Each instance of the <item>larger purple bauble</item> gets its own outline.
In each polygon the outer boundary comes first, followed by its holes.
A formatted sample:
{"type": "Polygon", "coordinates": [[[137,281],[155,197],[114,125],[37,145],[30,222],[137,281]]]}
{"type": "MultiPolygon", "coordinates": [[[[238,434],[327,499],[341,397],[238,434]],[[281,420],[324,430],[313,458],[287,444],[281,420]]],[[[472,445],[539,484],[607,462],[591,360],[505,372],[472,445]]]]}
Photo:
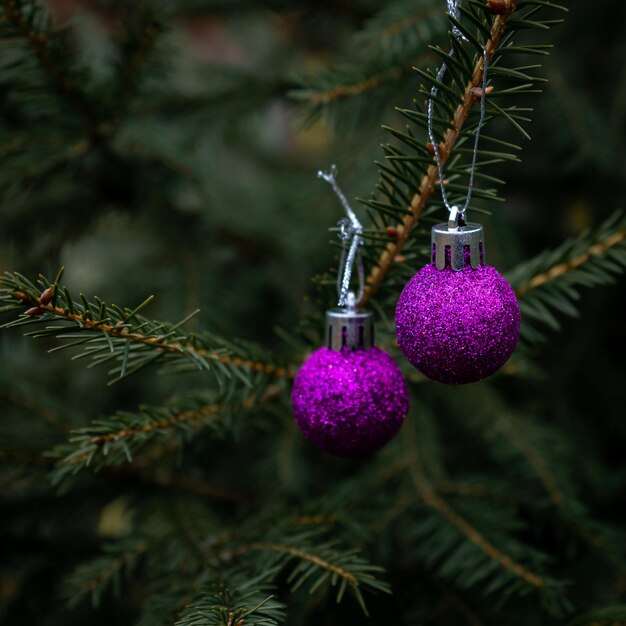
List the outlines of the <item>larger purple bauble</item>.
{"type": "Polygon", "coordinates": [[[368,455],[383,447],[400,429],[409,407],[409,394],[406,382],[398,366],[387,353],[375,347],[364,350],[333,350],[322,346],[308,358],[297,374],[292,392],[292,404],[296,421],[304,436],[324,452],[343,457],[356,457],[368,455]]]}
{"type": "Polygon", "coordinates": [[[447,267],[441,270],[431,263],[420,270],[405,287],[397,303],[395,318],[398,344],[408,361],[428,378],[451,385],[469,383],[481,380],[496,372],[509,358],[516,346],[520,328],[520,310],[514,291],[505,279],[491,266],[481,265],[475,269],[468,265],[457,271],[447,267]]]}

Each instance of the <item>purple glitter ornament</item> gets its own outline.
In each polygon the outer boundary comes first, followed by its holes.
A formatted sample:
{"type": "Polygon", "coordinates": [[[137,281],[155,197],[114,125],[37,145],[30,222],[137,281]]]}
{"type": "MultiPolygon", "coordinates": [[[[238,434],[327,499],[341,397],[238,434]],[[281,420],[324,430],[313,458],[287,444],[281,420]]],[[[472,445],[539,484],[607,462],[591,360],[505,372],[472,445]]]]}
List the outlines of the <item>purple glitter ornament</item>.
{"type": "Polygon", "coordinates": [[[310,356],[297,374],[292,392],[292,404],[297,424],[305,437],[324,452],[342,457],[355,457],[368,455],[383,447],[400,429],[409,407],[409,392],[403,376],[398,366],[387,353],[375,347],[353,350],[346,346],[339,351],[322,346],[310,356]]]}
{"type": "Polygon", "coordinates": [[[405,287],[398,301],[395,316],[398,344],[408,361],[428,378],[451,385],[469,383],[481,380],[496,372],[508,359],[514,350],[519,336],[520,322],[520,310],[514,291],[504,278],[491,266],[483,265],[473,268],[468,262],[461,270],[453,270],[449,264],[443,269],[438,269],[434,263],[426,266],[415,275],[405,287]]]}

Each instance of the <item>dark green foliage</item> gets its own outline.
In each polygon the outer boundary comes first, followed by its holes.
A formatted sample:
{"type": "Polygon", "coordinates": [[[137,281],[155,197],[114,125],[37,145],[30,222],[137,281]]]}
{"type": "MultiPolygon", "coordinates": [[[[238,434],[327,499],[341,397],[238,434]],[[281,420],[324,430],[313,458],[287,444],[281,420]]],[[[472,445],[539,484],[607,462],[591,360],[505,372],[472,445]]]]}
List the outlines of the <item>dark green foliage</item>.
{"type": "Polygon", "coordinates": [[[623,351],[614,345],[624,317],[611,284],[626,268],[624,189],[620,144],[624,97],[620,9],[571,1],[565,27],[554,28],[568,13],[548,0],[518,0],[514,13],[495,19],[483,0],[463,0],[459,22],[446,18],[443,0],[331,2],[159,1],[73,3],[0,0],[0,266],[0,312],[4,329],[0,335],[0,527],[7,555],[0,564],[0,623],[41,625],[232,626],[385,624],[594,626],[623,623],[626,540],[623,530],[623,351]],[[522,344],[512,360],[492,380],[455,389],[432,383],[407,366],[393,344],[393,313],[400,287],[430,256],[429,229],[446,218],[426,131],[426,106],[441,61],[450,67],[435,99],[435,135],[446,144],[445,183],[453,203],[464,200],[479,109],[467,90],[480,78],[480,47],[493,37],[487,109],[470,216],[486,222],[488,262],[503,270],[518,294],[523,317],[522,344]],[[313,174],[334,162],[348,196],[362,195],[368,306],[376,311],[378,343],[397,357],[412,388],[412,409],[401,435],[371,459],[327,458],[302,439],[292,420],[289,385],[302,359],[321,342],[322,311],[335,302],[335,262],[326,229],[342,215],[334,198],[313,174]],[[454,25],[468,38],[461,44],[448,33],[454,25]]]}
{"type": "Polygon", "coordinates": [[[615,281],[615,276],[622,274],[626,266],[626,216],[619,211],[592,231],[583,233],[575,239],[566,242],[556,250],[546,250],[537,257],[515,268],[507,277],[512,286],[519,290],[521,311],[524,322],[521,337],[529,343],[544,338],[535,325],[542,324],[558,331],[560,327],[556,314],[578,317],[578,312],[575,304],[580,298],[579,288],[609,284],[615,281]]]}
{"type": "Polygon", "coordinates": [[[41,276],[37,286],[19,274],[6,274],[0,281],[0,302],[4,303],[2,311],[20,310],[23,305],[31,307],[16,320],[5,325],[6,328],[28,325],[45,326],[26,334],[35,338],[56,337],[64,343],[55,350],[80,346],[83,351],[74,358],[91,358],[90,366],[113,363],[108,373],[114,383],[150,364],[162,361],[170,373],[182,373],[190,370],[204,370],[212,372],[220,388],[231,398],[240,384],[248,388],[254,385],[257,392],[262,391],[265,373],[281,372],[283,368],[258,361],[266,353],[247,344],[239,344],[214,337],[206,333],[202,335],[187,335],[180,328],[198,312],[190,314],[176,324],[152,321],[137,314],[151,301],[152,296],[133,309],[110,306],[97,297],[90,301],[82,293],[80,302],[73,299],[67,289],[59,284],[60,275],[53,283],[41,276]],[[49,289],[51,294],[42,301],[42,295],[49,289]],[[61,323],[44,325],[52,321],[61,323]]]}
{"type": "Polygon", "coordinates": [[[269,574],[263,574],[253,580],[232,576],[232,582],[214,583],[209,583],[199,592],[198,596],[183,612],[176,622],[176,626],[229,626],[238,622],[242,624],[250,624],[254,626],[273,626],[283,622],[284,618],[284,608],[282,604],[276,601],[272,595],[267,595],[269,590],[262,584],[269,574]],[[231,586],[235,589],[234,593],[230,590],[231,586]]]}
{"type": "Polygon", "coordinates": [[[59,458],[53,480],[56,485],[83,469],[91,468],[96,471],[106,466],[131,463],[136,454],[164,439],[172,443],[172,431],[176,432],[183,442],[202,429],[208,429],[213,436],[220,437],[236,429],[235,417],[259,421],[259,415],[251,415],[240,405],[219,405],[217,394],[197,393],[185,398],[174,399],[167,407],[141,407],[141,412],[119,412],[105,419],[94,420],[89,427],[74,430],[68,442],[54,449],[52,455],[59,458]]]}
{"type": "Polygon", "coordinates": [[[578,617],[569,623],[568,626],[580,626],[593,623],[598,625],[619,624],[626,618],[626,606],[622,605],[616,605],[597,610],[589,611],[578,617]]]}

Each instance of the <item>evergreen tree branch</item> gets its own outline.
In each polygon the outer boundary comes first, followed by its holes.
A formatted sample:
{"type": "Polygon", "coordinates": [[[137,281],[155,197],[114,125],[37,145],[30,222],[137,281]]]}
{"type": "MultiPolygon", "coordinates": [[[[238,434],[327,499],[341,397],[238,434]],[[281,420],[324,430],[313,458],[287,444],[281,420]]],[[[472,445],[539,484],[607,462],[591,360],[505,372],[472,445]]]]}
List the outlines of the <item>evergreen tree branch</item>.
{"type": "Polygon", "coordinates": [[[155,585],[151,595],[146,599],[142,606],[141,615],[135,626],[172,626],[181,614],[198,596],[201,586],[206,582],[202,576],[190,586],[185,581],[177,580],[173,582],[170,577],[166,577],[164,581],[159,581],[160,584],[155,585]]]}
{"type": "Polygon", "coordinates": [[[392,68],[382,73],[373,75],[363,80],[350,84],[340,85],[324,90],[309,90],[296,94],[299,99],[306,100],[310,105],[315,106],[328,104],[335,101],[362,95],[377,89],[386,82],[392,81],[398,79],[411,72],[411,68],[403,66],[392,68]]]}
{"type": "Polygon", "coordinates": [[[532,572],[493,545],[473,526],[452,508],[435,490],[423,469],[411,430],[405,426],[403,430],[409,463],[409,469],[410,475],[419,495],[423,501],[445,519],[473,544],[478,548],[490,559],[496,562],[503,568],[521,579],[527,584],[541,590],[545,585],[544,579],[539,575],[532,572]]]}
{"type": "Polygon", "coordinates": [[[223,581],[211,581],[205,584],[195,599],[182,613],[174,625],[176,626],[276,626],[284,620],[284,605],[276,600],[270,593],[272,589],[268,582],[276,572],[272,569],[249,579],[244,572],[228,573],[223,581]]]}
{"type": "MultiPolygon", "coordinates": [[[[376,292],[396,258],[400,255],[413,229],[417,224],[438,181],[438,169],[436,163],[431,162],[422,178],[418,192],[413,195],[407,213],[399,224],[395,226],[396,237],[394,241],[389,242],[379,257],[377,263],[371,268],[360,304],[364,305],[376,292]]],[[[451,127],[446,130],[440,147],[441,163],[445,166],[461,133],[462,128],[469,116],[471,110],[477,101],[475,91],[482,84],[483,66],[483,57],[479,56],[472,73],[471,79],[465,87],[462,99],[452,118],[451,127]]],[[[515,0],[509,0],[509,11],[495,17],[488,40],[485,45],[488,61],[491,61],[504,34],[507,21],[515,9],[515,0]]]]}
{"type": "Polygon", "coordinates": [[[0,310],[13,311],[25,306],[31,307],[16,320],[4,325],[5,328],[60,320],[71,324],[45,327],[30,334],[35,337],[51,336],[70,341],[59,348],[83,345],[82,357],[91,357],[94,364],[116,360],[120,365],[111,370],[118,380],[146,365],[162,358],[181,368],[213,370],[219,384],[230,378],[232,388],[235,378],[250,387],[252,374],[277,378],[291,378],[295,372],[284,366],[260,361],[248,355],[255,350],[250,346],[237,345],[207,335],[184,334],[178,329],[189,317],[174,325],[153,321],[138,315],[138,311],[150,302],[152,296],[134,310],[123,310],[114,305],[110,307],[97,298],[90,302],[83,296],[80,302],[74,301],[68,291],[58,287],[58,278],[52,285],[42,276],[39,281],[41,290],[21,275],[6,273],[0,280],[0,310]]]}
{"type": "Polygon", "coordinates": [[[565,498],[561,490],[555,477],[548,464],[540,453],[531,443],[524,433],[512,419],[507,416],[501,415],[497,419],[497,423],[498,431],[508,438],[512,444],[527,460],[529,464],[543,485],[548,495],[555,506],[559,507],[564,504],[565,498]]]}
{"type": "MultiPolygon", "coordinates": [[[[106,591],[111,590],[115,596],[120,595],[123,581],[131,579],[161,581],[165,575],[180,581],[182,573],[190,590],[205,577],[208,570],[207,554],[186,536],[190,529],[183,528],[178,515],[180,511],[173,508],[171,497],[165,498],[152,497],[143,501],[136,499],[136,509],[123,511],[134,528],[127,534],[104,544],[101,554],[75,568],[72,574],[64,580],[61,589],[63,596],[72,607],[87,596],[91,596],[92,604],[97,607],[106,591]],[[132,522],[133,517],[139,519],[137,523],[132,522]]],[[[206,536],[214,533],[216,529],[208,508],[196,497],[187,502],[194,508],[194,517],[199,535],[206,536]]]]}
{"type": "Polygon", "coordinates": [[[316,525],[304,527],[288,523],[280,528],[273,528],[267,540],[253,541],[236,545],[232,550],[224,552],[224,558],[231,560],[255,552],[266,552],[275,555],[274,564],[282,569],[294,559],[298,561],[289,574],[288,581],[294,591],[317,573],[310,583],[310,594],[326,583],[337,587],[337,602],[342,599],[346,590],[350,590],[363,610],[367,615],[367,609],[361,592],[362,588],[390,593],[389,585],[373,576],[382,569],[371,564],[356,555],[355,550],[342,550],[333,543],[326,541],[318,545],[313,541],[324,529],[316,525]],[[294,533],[295,528],[302,529],[294,533]]]}
{"type": "Polygon", "coordinates": [[[626,228],[623,228],[612,234],[601,242],[592,244],[585,252],[568,261],[554,265],[547,271],[535,276],[525,285],[516,290],[516,294],[521,298],[525,297],[529,292],[561,277],[587,263],[595,257],[603,256],[608,250],[621,244],[626,240],[626,228]]]}
{"type": "Polygon", "coordinates": [[[139,413],[120,412],[106,419],[95,420],[91,426],[73,431],[68,443],[58,446],[51,454],[58,459],[52,481],[58,484],[67,477],[89,467],[97,471],[106,466],[132,462],[135,455],[159,438],[170,436],[172,431],[178,431],[182,437],[190,437],[191,433],[209,427],[215,436],[222,437],[227,431],[235,428],[234,417],[271,401],[280,394],[280,389],[275,387],[270,389],[262,397],[250,396],[241,403],[229,405],[217,402],[206,402],[206,394],[187,398],[184,403],[178,401],[167,407],[142,407],[139,413]]]}
{"type": "MultiPolygon", "coordinates": [[[[21,3],[16,0],[1,0],[4,8],[4,20],[15,28],[27,42],[42,68],[55,86],[57,91],[69,103],[83,123],[89,137],[94,141],[101,141],[103,137],[97,120],[94,116],[83,95],[76,88],[75,82],[65,75],[63,71],[56,61],[48,46],[49,38],[53,35],[44,31],[38,32],[33,28],[30,20],[26,18],[21,9],[21,3]]],[[[34,5],[31,10],[35,12],[42,10],[34,5]]]]}
{"type": "Polygon", "coordinates": [[[401,15],[397,18],[389,21],[385,24],[383,29],[380,33],[381,38],[396,36],[403,31],[408,29],[417,24],[419,24],[431,18],[438,18],[440,14],[440,7],[437,3],[433,3],[428,6],[424,6],[417,10],[413,10],[405,15],[401,15]]]}
{"type": "Polygon", "coordinates": [[[138,452],[156,435],[162,435],[169,429],[196,429],[211,424],[215,427],[218,415],[223,409],[220,404],[207,404],[195,409],[168,413],[167,417],[161,417],[165,411],[161,409],[144,408],[140,414],[119,413],[107,420],[96,421],[92,426],[75,431],[68,444],[61,445],[52,452],[54,456],[60,457],[53,481],[58,483],[69,473],[73,474],[92,465],[96,471],[107,465],[117,465],[124,461],[132,462],[134,453],[138,452]]]}
{"type": "Polygon", "coordinates": [[[88,563],[79,566],[71,576],[63,582],[62,594],[70,606],[76,606],[85,596],[90,596],[93,606],[98,606],[103,595],[110,587],[118,594],[122,576],[129,576],[137,565],[139,559],[147,553],[150,547],[150,542],[145,538],[133,537],[108,546],[106,554],[88,563]]]}
{"type": "Polygon", "coordinates": [[[546,325],[555,330],[560,330],[560,325],[554,313],[560,313],[575,318],[579,315],[575,303],[580,297],[578,288],[608,284],[614,281],[615,277],[626,270],[626,214],[617,212],[593,231],[583,233],[577,238],[567,241],[555,250],[548,250],[515,268],[506,276],[518,295],[522,317],[521,337],[528,343],[542,340],[544,336],[535,326],[539,324],[546,325]]]}
{"type": "MultiPolygon", "coordinates": [[[[335,72],[334,84],[325,88],[321,87],[313,87],[293,92],[294,97],[313,107],[318,107],[339,101],[365,95],[378,89],[387,83],[398,80],[413,73],[413,66],[421,67],[433,59],[432,53],[428,53],[421,56],[411,63],[405,63],[386,68],[379,71],[370,72],[365,76],[357,80],[339,80],[342,76],[340,71],[335,72]]],[[[348,73],[346,78],[351,77],[348,73]]]]}
{"type": "Polygon", "coordinates": [[[355,576],[351,572],[344,568],[330,562],[314,554],[307,552],[296,547],[277,543],[256,542],[249,544],[240,546],[233,551],[233,556],[239,556],[246,553],[256,551],[270,551],[281,554],[285,554],[311,563],[323,569],[336,574],[347,582],[350,586],[355,586],[357,583],[355,576]]]}
{"type": "MultiPolygon", "coordinates": [[[[574,453],[571,444],[561,431],[552,428],[548,423],[534,419],[527,415],[518,415],[507,408],[494,390],[484,386],[481,393],[473,392],[473,404],[469,404],[469,396],[464,396],[465,402],[461,401],[469,419],[474,419],[483,435],[492,447],[493,453],[504,467],[514,467],[516,476],[527,476],[538,481],[563,520],[581,538],[595,550],[605,550],[612,543],[605,528],[589,516],[576,494],[574,479],[561,470],[573,457],[574,453]],[[509,445],[508,449],[502,446],[503,437],[509,445]],[[524,466],[517,465],[519,459],[523,460],[524,466]]],[[[511,502],[514,506],[520,503],[511,502]]]]}

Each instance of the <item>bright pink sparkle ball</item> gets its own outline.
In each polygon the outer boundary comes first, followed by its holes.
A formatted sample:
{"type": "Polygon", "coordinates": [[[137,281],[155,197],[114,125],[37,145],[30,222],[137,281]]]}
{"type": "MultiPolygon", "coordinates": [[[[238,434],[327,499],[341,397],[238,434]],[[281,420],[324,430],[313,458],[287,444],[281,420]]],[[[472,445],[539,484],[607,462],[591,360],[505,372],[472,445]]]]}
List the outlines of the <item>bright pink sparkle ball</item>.
{"type": "Polygon", "coordinates": [[[458,272],[448,267],[440,271],[432,263],[420,270],[405,287],[397,303],[395,318],[398,344],[408,361],[428,378],[447,384],[455,385],[479,381],[496,372],[511,356],[518,340],[520,327],[520,310],[514,291],[505,279],[491,266],[482,265],[475,269],[468,265],[458,272]]]}
{"type": "Polygon", "coordinates": [[[356,457],[368,455],[383,447],[400,429],[409,407],[409,391],[403,376],[395,361],[385,352],[375,347],[364,350],[333,350],[322,346],[309,357],[298,372],[292,391],[292,405],[297,424],[305,437],[321,450],[330,454],[346,457],[356,457]]]}

